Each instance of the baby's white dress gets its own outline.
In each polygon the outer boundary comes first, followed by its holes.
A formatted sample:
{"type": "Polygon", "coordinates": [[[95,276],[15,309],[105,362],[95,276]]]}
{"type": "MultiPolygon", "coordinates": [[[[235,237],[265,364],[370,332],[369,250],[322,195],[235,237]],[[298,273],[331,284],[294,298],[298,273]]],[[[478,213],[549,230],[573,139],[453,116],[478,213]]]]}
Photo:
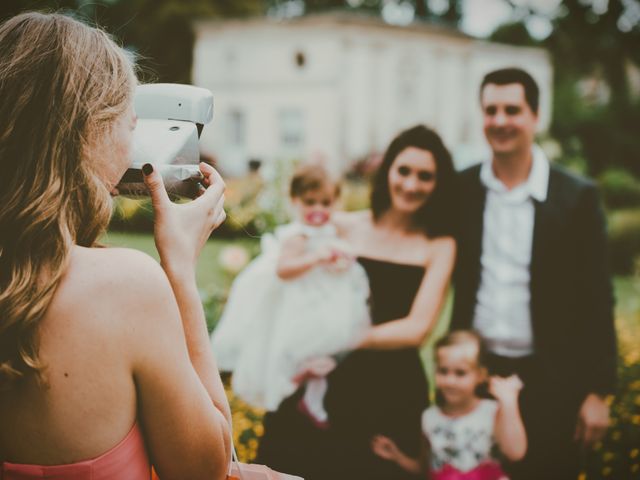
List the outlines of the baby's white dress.
{"type": "MultiPolygon", "coordinates": [[[[298,234],[307,237],[307,247],[309,251],[326,246],[335,246],[343,251],[347,248],[337,237],[335,227],[329,224],[315,228],[297,222],[277,228],[274,235],[264,236],[262,243],[262,253],[245,268],[234,281],[222,316],[212,335],[212,345],[220,370],[233,372],[232,388],[239,397],[251,404],[269,410],[276,410],[283,399],[295,392],[298,386],[292,381],[305,361],[317,357],[328,356],[352,349],[358,344],[370,324],[368,305],[369,287],[365,270],[354,260],[340,271],[324,266],[316,266],[295,279],[283,280],[277,276],[277,264],[283,241],[298,234]]],[[[315,384],[314,388],[321,397],[324,387],[315,384]]],[[[321,406],[317,412],[322,417],[321,406]]]]}

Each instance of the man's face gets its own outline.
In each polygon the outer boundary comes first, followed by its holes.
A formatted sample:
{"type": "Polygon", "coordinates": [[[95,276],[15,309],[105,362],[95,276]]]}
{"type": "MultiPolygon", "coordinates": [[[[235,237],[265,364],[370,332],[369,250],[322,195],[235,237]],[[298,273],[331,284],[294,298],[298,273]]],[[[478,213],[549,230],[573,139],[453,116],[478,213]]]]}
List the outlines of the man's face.
{"type": "Polygon", "coordinates": [[[483,88],[481,96],[481,104],[484,120],[483,124],[485,135],[494,154],[499,156],[523,153],[529,150],[534,140],[538,119],[537,114],[532,111],[525,98],[524,87],[518,83],[499,85],[489,83],[483,88]]]}

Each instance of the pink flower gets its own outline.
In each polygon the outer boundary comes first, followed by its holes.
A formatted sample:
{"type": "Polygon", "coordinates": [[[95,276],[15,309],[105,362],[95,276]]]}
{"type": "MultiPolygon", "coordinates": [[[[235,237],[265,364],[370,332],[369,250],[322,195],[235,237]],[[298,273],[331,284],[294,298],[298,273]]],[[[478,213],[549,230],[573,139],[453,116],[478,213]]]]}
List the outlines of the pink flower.
{"type": "Polygon", "coordinates": [[[226,247],[221,250],[219,257],[220,264],[225,271],[232,274],[238,274],[249,261],[249,253],[242,247],[232,245],[226,247]]]}

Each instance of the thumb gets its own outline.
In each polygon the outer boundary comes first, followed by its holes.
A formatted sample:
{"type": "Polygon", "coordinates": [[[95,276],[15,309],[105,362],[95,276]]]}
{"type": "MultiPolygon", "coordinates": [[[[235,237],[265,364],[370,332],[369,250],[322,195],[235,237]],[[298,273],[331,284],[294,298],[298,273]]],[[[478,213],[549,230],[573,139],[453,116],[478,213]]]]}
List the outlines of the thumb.
{"type": "Polygon", "coordinates": [[[149,163],[143,165],[142,170],[145,184],[149,191],[154,209],[157,211],[162,209],[170,201],[164,187],[162,176],[161,177],[160,173],[149,163]]]}

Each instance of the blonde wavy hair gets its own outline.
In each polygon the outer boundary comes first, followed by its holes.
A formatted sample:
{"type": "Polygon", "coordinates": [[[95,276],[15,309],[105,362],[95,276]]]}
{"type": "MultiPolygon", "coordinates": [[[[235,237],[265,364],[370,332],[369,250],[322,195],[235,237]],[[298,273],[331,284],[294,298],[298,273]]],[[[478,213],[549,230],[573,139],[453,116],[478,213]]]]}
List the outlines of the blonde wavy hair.
{"type": "Polygon", "coordinates": [[[97,172],[101,147],[108,147],[114,121],[125,112],[131,103],[136,80],[131,59],[106,33],[65,15],[30,12],[13,17],[0,26],[0,178],[0,390],[9,388],[33,373],[40,378],[44,366],[38,356],[38,325],[50,303],[67,265],[70,249],[75,244],[91,248],[107,226],[111,212],[111,199],[106,185],[97,172]]]}

